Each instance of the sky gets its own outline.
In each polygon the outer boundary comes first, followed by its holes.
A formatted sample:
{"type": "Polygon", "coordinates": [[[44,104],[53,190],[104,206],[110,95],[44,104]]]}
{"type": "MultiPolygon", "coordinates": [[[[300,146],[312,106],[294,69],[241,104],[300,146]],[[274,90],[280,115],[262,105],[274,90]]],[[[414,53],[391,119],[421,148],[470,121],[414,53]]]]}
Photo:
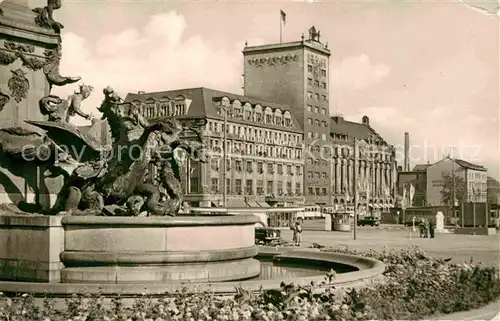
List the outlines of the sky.
{"type": "MultiPolygon", "coordinates": [[[[243,63],[242,49],[246,40],[250,46],[279,42],[280,8],[286,13],[286,24],[283,28],[283,41],[297,41],[314,24],[321,32],[323,42],[327,42],[330,50],[330,113],[358,122],[366,114],[370,119],[370,123],[388,143],[396,146],[398,158],[401,164],[404,132],[410,132],[411,164],[434,162],[449,154],[487,167],[491,176],[499,179],[499,112],[499,71],[499,4],[494,2],[425,1],[287,1],[139,1],[63,1],[63,6],[53,14],[65,27],[62,34],[63,44],[62,75],[82,76],[82,81],[95,87],[95,91],[82,107],[85,111],[98,115],[96,108],[103,99],[102,89],[109,84],[124,97],[128,92],[165,90],[200,86],[241,94],[243,63]]],[[[64,96],[73,92],[78,86],[70,85],[54,89],[53,93],[64,96]]],[[[28,1],[31,7],[39,6],[46,1],[28,1]]],[[[85,124],[85,120],[74,120],[78,124],[85,124]]]]}

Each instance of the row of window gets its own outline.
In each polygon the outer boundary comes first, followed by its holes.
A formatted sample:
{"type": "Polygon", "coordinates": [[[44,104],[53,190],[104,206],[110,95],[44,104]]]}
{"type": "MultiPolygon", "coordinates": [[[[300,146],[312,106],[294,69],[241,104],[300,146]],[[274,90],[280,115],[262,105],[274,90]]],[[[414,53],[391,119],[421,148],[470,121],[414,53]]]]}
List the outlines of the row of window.
{"type": "Polygon", "coordinates": [[[323,120],[314,119],[314,121],[312,118],[308,118],[308,124],[311,125],[315,124],[313,125],[320,127],[328,127],[328,125],[327,121],[323,120]]]}
{"type": "MultiPolygon", "coordinates": [[[[323,152],[324,157],[343,157],[348,158],[353,156],[353,150],[351,147],[341,146],[337,146],[312,144],[306,148],[311,152],[323,152]]],[[[391,154],[385,152],[379,151],[370,151],[368,154],[361,150],[358,150],[358,159],[360,160],[369,159],[370,161],[374,161],[389,162],[391,158],[391,154]]]]}
{"type": "MultiPolygon", "coordinates": [[[[264,187],[264,180],[257,180],[254,186],[254,180],[250,179],[244,181],[236,178],[233,183],[231,179],[226,179],[226,193],[230,195],[251,195],[268,196],[275,195],[282,196],[286,195],[293,196],[302,196],[302,187],[301,183],[295,183],[294,187],[291,182],[286,182],[286,186],[283,181],[267,181],[264,187]]],[[[211,183],[210,192],[216,194],[220,194],[223,188],[222,181],[218,178],[212,178],[211,183]]]]}
{"type": "Polygon", "coordinates": [[[283,111],[277,107],[274,111],[269,107],[264,108],[258,104],[253,107],[250,103],[246,103],[242,106],[240,101],[236,100],[231,103],[229,99],[226,97],[222,99],[221,103],[216,103],[215,105],[218,115],[222,115],[226,114],[228,118],[232,118],[242,120],[249,121],[271,125],[277,126],[292,127],[292,118],[290,112],[286,110],[283,111]]]}
{"type": "Polygon", "coordinates": [[[327,188],[322,187],[324,188],[316,187],[317,188],[312,187],[308,187],[308,195],[322,196],[326,196],[328,195],[327,188]]]}
{"type": "MultiPolygon", "coordinates": [[[[286,175],[302,175],[302,166],[297,166],[278,164],[271,163],[267,163],[265,168],[266,168],[268,174],[275,174],[275,164],[277,174],[281,175],[285,174],[284,169],[286,169],[286,175]]],[[[254,166],[255,162],[251,161],[245,161],[245,163],[241,160],[233,160],[235,166],[234,169],[241,172],[244,169],[246,172],[253,173],[255,167],[257,174],[264,174],[264,162],[256,162],[256,166],[254,166]],[[245,169],[242,165],[245,164],[245,169]]],[[[217,171],[220,169],[220,164],[222,160],[214,157],[211,161],[211,169],[217,171]]],[[[231,166],[232,161],[230,159],[226,159],[226,170],[230,171],[232,167],[231,166]]]]}
{"type": "MultiPolygon", "coordinates": [[[[242,136],[249,137],[247,136],[253,137],[257,140],[266,139],[278,141],[283,144],[294,143],[300,143],[302,140],[302,135],[298,134],[286,133],[281,132],[283,131],[278,131],[259,128],[255,128],[244,126],[238,125],[228,124],[227,134],[244,135],[242,136]]],[[[208,121],[207,126],[209,132],[218,133],[224,133],[224,124],[220,122],[208,121]]]]}
{"type": "MultiPolygon", "coordinates": [[[[320,87],[320,82],[317,80],[314,81],[314,83],[312,78],[308,78],[308,84],[309,86],[320,87]]],[[[327,86],[326,82],[321,82],[321,88],[326,89],[327,87],[327,86]]]]}
{"type": "Polygon", "coordinates": [[[469,179],[476,179],[487,180],[487,175],[486,173],[474,172],[469,172],[468,175],[469,179]]]}
{"type": "Polygon", "coordinates": [[[323,94],[323,95],[318,94],[320,93],[314,93],[310,91],[308,91],[307,94],[307,98],[310,100],[322,101],[327,102],[328,100],[327,96],[323,94]]]}
{"type": "MultiPolygon", "coordinates": [[[[226,147],[226,153],[231,154],[248,155],[252,156],[267,157],[280,158],[293,159],[297,160],[302,159],[302,149],[279,146],[272,146],[260,144],[247,143],[245,142],[228,140],[226,147]]],[[[223,152],[222,148],[223,146],[222,141],[218,139],[209,139],[209,149],[214,152],[219,153],[223,152]]]]}
{"type": "MultiPolygon", "coordinates": [[[[322,77],[326,77],[326,69],[322,69],[321,68],[320,73],[322,77]]],[[[310,66],[308,63],[308,72],[313,72],[313,68],[311,64],[310,66]]]]}
{"type": "Polygon", "coordinates": [[[170,116],[179,116],[187,114],[187,108],[184,101],[184,97],[182,100],[179,99],[167,101],[160,100],[162,101],[141,102],[137,100],[131,102],[130,108],[140,108],[140,114],[147,119],[170,116]]]}
{"type": "Polygon", "coordinates": [[[317,132],[308,131],[307,134],[307,138],[312,139],[319,139],[321,136],[321,140],[323,141],[327,141],[327,135],[325,133],[321,133],[321,134],[317,132]]]}
{"type": "MultiPolygon", "coordinates": [[[[307,105],[307,111],[309,112],[313,112],[317,114],[320,114],[320,107],[316,106],[313,107],[312,105],[307,105]]],[[[327,109],[325,108],[321,108],[321,115],[327,115],[327,109]]]]}

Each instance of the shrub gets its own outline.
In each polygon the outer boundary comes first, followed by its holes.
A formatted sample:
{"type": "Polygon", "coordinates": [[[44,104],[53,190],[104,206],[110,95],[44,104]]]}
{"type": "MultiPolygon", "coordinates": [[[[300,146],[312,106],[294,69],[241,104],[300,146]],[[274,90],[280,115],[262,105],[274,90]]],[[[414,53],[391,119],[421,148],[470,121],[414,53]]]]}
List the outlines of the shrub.
{"type": "Polygon", "coordinates": [[[114,321],[227,320],[264,320],[268,321],[283,320],[307,320],[318,321],[333,320],[402,319],[417,319],[438,314],[467,310],[479,307],[497,299],[500,295],[499,267],[489,267],[471,262],[467,264],[452,264],[445,260],[432,259],[417,248],[398,251],[375,251],[357,252],[347,248],[341,249],[324,248],[321,250],[368,256],[380,260],[386,264],[385,277],[383,281],[358,289],[351,289],[340,293],[334,292],[331,284],[335,277],[334,270],[327,274],[323,285],[326,289],[318,292],[318,285],[299,286],[292,283],[282,284],[280,289],[253,293],[239,287],[234,298],[220,298],[210,291],[198,291],[190,292],[185,289],[159,299],[144,295],[135,299],[132,306],[124,306],[120,296],[106,301],[99,295],[91,297],[84,294],[76,294],[65,300],[64,309],[55,309],[53,300],[47,298],[43,300],[43,304],[36,304],[33,296],[25,294],[11,298],[3,297],[0,312],[0,321],[42,320],[47,321],[86,321],[99,320],[114,321]]]}

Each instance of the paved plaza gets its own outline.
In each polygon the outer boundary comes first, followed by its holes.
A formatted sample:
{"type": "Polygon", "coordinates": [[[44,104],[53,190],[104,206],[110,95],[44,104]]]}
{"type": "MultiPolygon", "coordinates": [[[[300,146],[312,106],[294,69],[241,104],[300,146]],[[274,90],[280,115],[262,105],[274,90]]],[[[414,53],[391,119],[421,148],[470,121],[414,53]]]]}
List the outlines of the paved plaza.
{"type": "MultiPolygon", "coordinates": [[[[471,257],[476,261],[482,262],[488,264],[499,264],[500,260],[500,233],[493,236],[481,236],[446,234],[436,234],[435,239],[427,238],[419,238],[418,232],[411,232],[411,228],[401,229],[391,228],[359,227],[357,231],[357,239],[353,241],[353,232],[335,232],[303,230],[303,242],[302,246],[307,247],[313,243],[317,243],[325,246],[344,247],[346,246],[353,249],[361,250],[376,249],[374,250],[393,249],[400,249],[412,246],[417,246],[431,255],[435,257],[452,258],[452,262],[459,263],[465,261],[470,261],[471,257]]],[[[288,230],[282,230],[282,237],[286,240],[292,240],[292,232],[288,230]]]]}

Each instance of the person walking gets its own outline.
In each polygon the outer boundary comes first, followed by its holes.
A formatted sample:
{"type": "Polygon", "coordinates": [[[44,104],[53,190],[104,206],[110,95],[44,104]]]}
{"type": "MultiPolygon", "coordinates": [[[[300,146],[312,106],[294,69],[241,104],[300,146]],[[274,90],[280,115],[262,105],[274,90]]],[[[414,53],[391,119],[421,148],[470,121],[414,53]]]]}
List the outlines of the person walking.
{"type": "Polygon", "coordinates": [[[293,235],[294,245],[299,247],[302,240],[302,227],[300,221],[296,221],[294,226],[293,229],[293,235]]]}

